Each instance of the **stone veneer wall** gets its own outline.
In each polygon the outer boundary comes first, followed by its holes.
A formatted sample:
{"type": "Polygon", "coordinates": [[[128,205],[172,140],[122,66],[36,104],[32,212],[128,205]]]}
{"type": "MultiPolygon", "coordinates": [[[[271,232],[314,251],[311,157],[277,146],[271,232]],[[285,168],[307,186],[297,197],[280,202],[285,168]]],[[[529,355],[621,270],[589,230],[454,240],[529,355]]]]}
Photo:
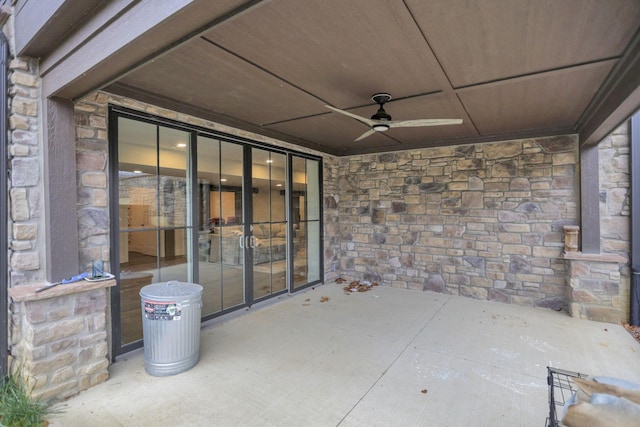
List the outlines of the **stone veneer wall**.
{"type": "MultiPolygon", "coordinates": [[[[44,400],[64,398],[105,380],[108,376],[106,317],[106,283],[88,288],[77,289],[72,294],[70,288],[35,294],[34,290],[45,284],[44,257],[45,253],[43,160],[41,86],[37,59],[11,57],[9,65],[9,132],[8,145],[10,178],[9,183],[9,221],[7,225],[10,235],[8,259],[9,263],[10,326],[9,330],[10,368],[18,368],[31,384],[33,396],[44,400]]],[[[13,19],[11,16],[2,29],[10,41],[11,55],[15,52],[13,41],[13,19]]]]}
{"type": "Polygon", "coordinates": [[[598,144],[599,158],[600,202],[601,230],[601,250],[605,253],[614,253],[626,255],[631,251],[630,232],[631,194],[630,189],[631,185],[630,176],[630,123],[626,121],[598,144]]]}
{"type": "Polygon", "coordinates": [[[630,305],[630,275],[629,256],[631,243],[630,224],[630,151],[629,125],[627,121],[599,143],[598,147],[599,157],[601,249],[603,253],[599,256],[580,254],[567,254],[568,273],[567,282],[569,286],[568,293],[571,301],[570,312],[572,316],[586,319],[611,322],[628,322],[630,305]]]}
{"type": "MultiPolygon", "coordinates": [[[[603,253],[619,254],[625,260],[618,263],[617,273],[612,274],[612,280],[619,280],[619,288],[613,290],[614,294],[611,299],[615,311],[605,318],[606,321],[629,321],[631,270],[630,266],[631,252],[631,182],[630,159],[631,142],[630,133],[630,122],[627,121],[599,143],[599,164],[601,204],[601,249],[603,253]]],[[[586,316],[592,320],[597,318],[586,316]]]]}
{"type": "Polygon", "coordinates": [[[324,160],[323,179],[323,208],[324,230],[324,262],[325,282],[330,283],[340,276],[340,259],[342,254],[341,247],[341,228],[338,204],[340,200],[339,177],[340,170],[339,165],[339,159],[327,156],[324,160]]]}
{"type": "Polygon", "coordinates": [[[10,267],[10,281],[13,286],[44,280],[44,272],[41,268],[44,242],[41,238],[42,200],[43,183],[42,178],[42,145],[39,136],[39,110],[40,81],[37,75],[38,68],[37,61],[26,58],[13,58],[9,65],[10,74],[9,91],[9,111],[10,199],[9,223],[10,237],[9,253],[10,267]]]}
{"type": "Polygon", "coordinates": [[[440,292],[502,302],[562,309],[567,307],[565,262],[561,256],[563,249],[563,225],[578,224],[578,144],[575,136],[553,137],[348,157],[340,159],[339,212],[343,255],[340,260],[341,273],[350,277],[369,280],[396,287],[440,292]]]}
{"type": "Polygon", "coordinates": [[[106,281],[90,289],[84,283],[73,285],[77,288],[72,293],[68,285],[39,294],[32,293],[38,286],[24,286],[10,289],[13,301],[11,305],[12,317],[12,342],[11,355],[15,362],[15,366],[21,368],[31,387],[33,396],[44,401],[63,399],[74,395],[108,379],[108,358],[106,314],[107,310],[106,281]]]}

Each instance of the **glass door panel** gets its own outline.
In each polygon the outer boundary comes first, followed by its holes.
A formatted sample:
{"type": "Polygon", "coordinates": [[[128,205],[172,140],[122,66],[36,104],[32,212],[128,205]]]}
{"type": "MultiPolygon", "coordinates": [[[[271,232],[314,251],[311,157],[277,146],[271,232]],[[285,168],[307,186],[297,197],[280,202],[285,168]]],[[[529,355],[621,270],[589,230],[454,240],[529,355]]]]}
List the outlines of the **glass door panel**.
{"type": "Polygon", "coordinates": [[[294,260],[293,289],[298,288],[310,283],[321,279],[320,265],[321,261],[320,205],[320,161],[292,156],[292,205],[294,228],[296,235],[294,250],[294,260]]]}
{"type": "Polygon", "coordinates": [[[193,282],[193,257],[191,253],[192,244],[191,187],[191,181],[189,177],[189,169],[190,134],[181,130],[163,127],[158,127],[158,167],[159,171],[158,204],[158,212],[157,219],[159,247],[158,255],[159,263],[158,280],[163,282],[171,280],[193,282]]]}
{"type": "Polygon", "coordinates": [[[252,148],[252,194],[253,214],[252,233],[249,243],[253,261],[253,299],[259,299],[287,289],[287,240],[286,201],[286,155],[256,148],[252,148]]]}
{"type": "Polygon", "coordinates": [[[204,287],[202,316],[209,316],[219,312],[245,303],[244,289],[242,228],[243,222],[242,188],[243,178],[243,149],[240,145],[201,136],[198,139],[198,155],[199,229],[198,237],[199,257],[198,265],[199,273],[199,283],[204,287]]]}
{"type": "Polygon", "coordinates": [[[118,286],[112,291],[116,309],[113,317],[115,354],[140,346],[142,337],[142,317],[139,291],[144,285],[173,280],[199,283],[204,287],[202,317],[210,318],[280,293],[301,288],[321,280],[321,161],[199,134],[199,130],[146,121],[130,114],[116,111],[111,122],[117,130],[112,168],[113,186],[117,188],[112,213],[119,216],[119,228],[114,231],[114,272],[118,274],[118,286]]]}
{"type": "Polygon", "coordinates": [[[118,124],[118,193],[119,231],[119,283],[121,343],[125,345],[142,339],[142,317],[139,291],[144,286],[152,283],[171,280],[188,281],[192,278],[189,264],[192,257],[190,238],[191,234],[190,191],[188,166],[190,133],[120,117],[118,124]]]}

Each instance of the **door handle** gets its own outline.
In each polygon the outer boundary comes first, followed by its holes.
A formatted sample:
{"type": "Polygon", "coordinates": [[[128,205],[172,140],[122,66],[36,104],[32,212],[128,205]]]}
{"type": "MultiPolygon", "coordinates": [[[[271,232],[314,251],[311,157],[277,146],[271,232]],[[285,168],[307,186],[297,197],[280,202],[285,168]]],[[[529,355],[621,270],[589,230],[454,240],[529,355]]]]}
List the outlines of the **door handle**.
{"type": "Polygon", "coordinates": [[[250,248],[255,248],[255,237],[253,236],[240,236],[239,239],[239,245],[241,249],[250,248]]]}

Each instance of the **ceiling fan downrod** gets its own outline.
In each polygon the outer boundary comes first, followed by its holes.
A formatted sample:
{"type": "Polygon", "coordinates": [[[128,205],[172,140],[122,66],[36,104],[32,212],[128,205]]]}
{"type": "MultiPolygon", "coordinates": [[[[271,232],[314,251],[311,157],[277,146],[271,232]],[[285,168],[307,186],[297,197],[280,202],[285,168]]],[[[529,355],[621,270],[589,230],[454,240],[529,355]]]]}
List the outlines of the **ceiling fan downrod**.
{"type": "MultiPolygon", "coordinates": [[[[380,93],[373,95],[371,99],[379,105],[379,108],[375,114],[371,116],[371,120],[382,121],[386,121],[390,122],[393,118],[384,110],[383,105],[391,99],[391,95],[384,93],[380,93]]],[[[373,131],[383,132],[386,131],[391,127],[389,125],[382,123],[377,123],[372,126],[373,131]]]]}

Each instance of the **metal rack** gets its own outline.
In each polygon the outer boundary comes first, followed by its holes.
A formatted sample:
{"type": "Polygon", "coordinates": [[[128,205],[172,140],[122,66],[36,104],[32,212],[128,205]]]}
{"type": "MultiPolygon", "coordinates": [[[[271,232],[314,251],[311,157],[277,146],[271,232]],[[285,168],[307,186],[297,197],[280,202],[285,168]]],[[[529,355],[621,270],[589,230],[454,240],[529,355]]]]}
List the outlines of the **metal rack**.
{"type": "Polygon", "coordinates": [[[571,378],[585,378],[587,375],[565,370],[549,367],[547,367],[548,374],[547,379],[549,390],[549,415],[546,421],[545,427],[554,427],[565,426],[561,422],[561,415],[565,404],[576,391],[576,386],[571,380],[571,378]]]}

